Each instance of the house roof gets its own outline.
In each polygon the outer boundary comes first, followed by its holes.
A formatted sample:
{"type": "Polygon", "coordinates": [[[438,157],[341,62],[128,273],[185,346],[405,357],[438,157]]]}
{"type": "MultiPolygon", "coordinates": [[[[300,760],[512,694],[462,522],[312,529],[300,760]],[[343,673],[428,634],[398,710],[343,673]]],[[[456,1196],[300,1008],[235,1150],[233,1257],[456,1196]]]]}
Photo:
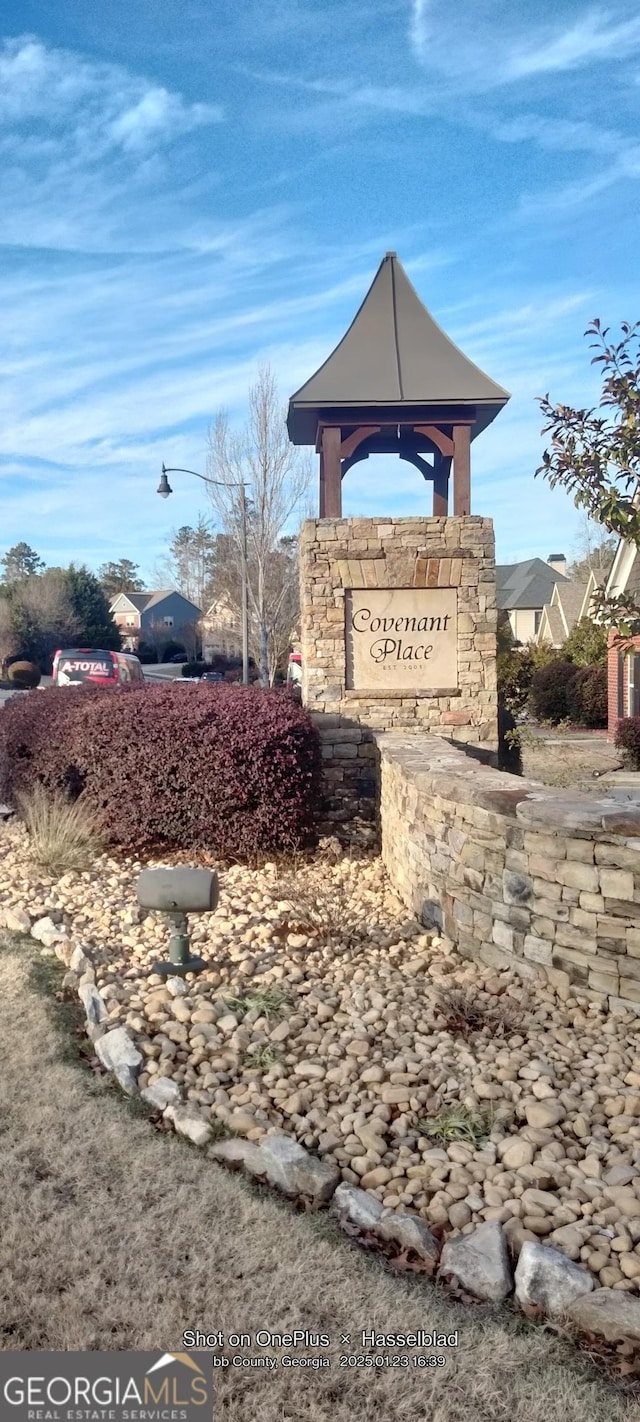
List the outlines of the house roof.
{"type": "Polygon", "coordinates": [[[581,583],[568,581],[563,583],[557,583],[552,596],[552,603],[556,603],[561,612],[566,630],[566,636],[570,633],[580,616],[588,583],[581,583]]]}
{"type": "Polygon", "coordinates": [[[374,406],[401,408],[427,405],[472,407],[476,423],[472,436],[488,425],[510,398],[509,393],[469,360],[440,327],[419,298],[395,252],[387,252],[364,299],[345,335],[322,365],[289,400],[288,430],[294,444],[315,443],[318,418],[323,412],[374,406]]]}
{"type": "Polygon", "coordinates": [[[140,613],[146,605],[148,594],[142,593],[127,592],[123,591],[116,594],[112,599],[110,605],[112,610],[122,597],[140,613]]]}
{"type": "Polygon", "coordinates": [[[560,610],[557,606],[549,603],[544,606],[538,637],[539,642],[544,642],[545,623],[550,635],[552,646],[556,647],[563,644],[566,634],[560,610]]]}
{"type": "Polygon", "coordinates": [[[209,630],[232,630],[238,620],[238,611],[227,594],[223,593],[220,597],[214,600],[202,616],[202,623],[209,630]]]}
{"type": "Polygon", "coordinates": [[[563,575],[553,569],[539,557],[509,565],[497,565],[496,570],[496,600],[498,609],[540,609],[551,600],[555,584],[569,581],[563,575]]]}
{"type": "Polygon", "coordinates": [[[125,597],[136,609],[140,614],[156,606],[170,596],[178,596],[192,607],[200,614],[200,610],[196,604],[174,589],[165,589],[152,592],[131,593],[127,592],[117,594],[110,603],[111,610],[120,597],[125,597]]]}

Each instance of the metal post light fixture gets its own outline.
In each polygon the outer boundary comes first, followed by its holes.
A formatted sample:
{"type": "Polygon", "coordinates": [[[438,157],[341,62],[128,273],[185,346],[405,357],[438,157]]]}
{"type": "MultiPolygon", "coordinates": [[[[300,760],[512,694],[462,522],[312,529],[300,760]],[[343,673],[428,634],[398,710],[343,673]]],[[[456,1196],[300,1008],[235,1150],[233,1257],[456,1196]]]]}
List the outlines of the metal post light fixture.
{"type": "Polygon", "coordinates": [[[188,974],[197,975],[210,965],[191,952],[188,921],[188,913],[211,913],[218,907],[219,886],[217,873],[206,869],[179,866],[143,870],[137,879],[136,894],[139,906],[144,913],[159,912],[171,927],[168,959],[154,964],[151,971],[165,977],[172,976],[184,977],[188,974]]]}
{"type": "Polygon", "coordinates": [[[246,489],[248,485],[244,483],[228,483],[211,479],[195,471],[178,467],[166,467],[163,462],[160,483],[156,492],[165,499],[173,492],[167,477],[169,472],[182,472],[197,477],[207,484],[223,487],[238,489],[240,493],[242,560],[242,606],[243,682],[246,686],[249,682],[248,623],[248,571],[247,548],[247,510],[246,489]]]}

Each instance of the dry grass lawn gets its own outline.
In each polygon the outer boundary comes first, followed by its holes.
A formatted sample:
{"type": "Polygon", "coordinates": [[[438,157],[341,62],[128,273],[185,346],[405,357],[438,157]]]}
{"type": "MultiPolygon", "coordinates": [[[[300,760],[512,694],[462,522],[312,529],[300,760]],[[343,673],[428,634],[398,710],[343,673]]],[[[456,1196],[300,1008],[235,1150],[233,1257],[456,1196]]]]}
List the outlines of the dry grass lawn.
{"type": "Polygon", "coordinates": [[[360,1250],[337,1231],[328,1215],[305,1215],[216,1166],[173,1136],[159,1134],[104,1082],[63,1055],[65,1035],[56,1030],[70,1010],[48,1002],[36,986],[44,967],[27,943],[15,939],[0,952],[0,1027],[5,1078],[0,1117],[2,1203],[0,1313],[1,1345],[7,1349],[179,1349],[184,1328],[240,1330],[307,1328],[332,1334],[330,1370],[218,1371],[216,1417],[239,1422],[321,1422],[411,1422],[420,1417],[435,1422],[629,1422],[640,1417],[640,1406],[608,1382],[572,1346],[510,1314],[456,1304],[418,1275],[393,1275],[378,1257],[360,1250]],[[459,1329],[460,1345],[442,1371],[344,1370],[338,1366],[341,1332],[372,1328],[384,1333],[436,1326],[446,1333],[459,1329]]]}
{"type": "Polygon", "coordinates": [[[547,736],[527,734],[525,729],[522,744],[522,764],[524,777],[550,785],[567,787],[589,793],[602,795],[609,793],[612,787],[605,785],[594,773],[601,775],[616,770],[620,764],[620,756],[616,748],[603,737],[592,736],[590,740],[577,740],[563,739],[561,732],[550,731],[547,736]]]}

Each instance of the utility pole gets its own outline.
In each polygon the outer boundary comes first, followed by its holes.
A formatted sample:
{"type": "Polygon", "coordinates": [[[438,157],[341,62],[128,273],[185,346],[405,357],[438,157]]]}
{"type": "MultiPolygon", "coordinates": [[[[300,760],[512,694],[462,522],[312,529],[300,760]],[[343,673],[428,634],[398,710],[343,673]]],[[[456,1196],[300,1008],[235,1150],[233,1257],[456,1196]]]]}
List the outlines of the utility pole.
{"type": "Polygon", "coordinates": [[[243,673],[242,678],[245,685],[249,685],[249,627],[248,604],[248,559],[247,536],[247,510],[246,483],[226,484],[222,481],[213,480],[195,471],[178,467],[165,467],[163,462],[161,480],[157,492],[161,497],[166,498],[173,493],[167,477],[168,472],[183,472],[194,476],[209,484],[219,487],[235,488],[240,490],[242,562],[242,621],[243,673]]]}

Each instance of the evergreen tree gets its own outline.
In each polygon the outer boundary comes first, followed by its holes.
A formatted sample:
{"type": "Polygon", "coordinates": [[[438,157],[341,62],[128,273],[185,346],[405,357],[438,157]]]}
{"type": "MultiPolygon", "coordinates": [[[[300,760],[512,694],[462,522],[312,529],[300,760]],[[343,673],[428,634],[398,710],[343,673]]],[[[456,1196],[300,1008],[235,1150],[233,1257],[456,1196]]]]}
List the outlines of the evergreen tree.
{"type": "Polygon", "coordinates": [[[8,584],[22,581],[41,572],[45,566],[43,561],[39,556],[26,542],[22,541],[8,550],[0,562],[3,572],[3,581],[8,584]]]}
{"type": "Polygon", "coordinates": [[[77,620],[80,631],[75,644],[108,650],[119,650],[121,646],[120,632],[111,615],[108,598],[98,578],[85,567],[77,567],[72,563],[65,573],[67,591],[70,604],[77,620]]]}
{"type": "Polygon", "coordinates": [[[124,592],[143,592],[143,584],[139,575],[139,567],[129,559],[124,558],[116,561],[110,561],[101,566],[98,571],[98,579],[109,601],[118,594],[124,592]]]}

